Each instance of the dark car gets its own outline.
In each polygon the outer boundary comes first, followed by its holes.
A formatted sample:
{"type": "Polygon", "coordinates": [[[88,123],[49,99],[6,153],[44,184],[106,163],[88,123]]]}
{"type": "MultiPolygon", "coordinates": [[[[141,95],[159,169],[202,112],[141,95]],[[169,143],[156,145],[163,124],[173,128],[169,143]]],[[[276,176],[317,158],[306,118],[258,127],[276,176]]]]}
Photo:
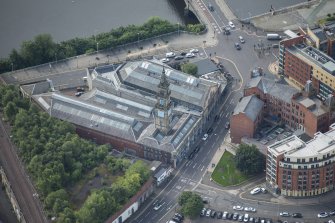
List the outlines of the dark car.
{"type": "Polygon", "coordinates": [[[180,54],[181,56],[185,56],[187,53],[185,52],[181,52],[180,54]]]}
{"type": "Polygon", "coordinates": [[[184,216],[183,215],[179,213],[175,213],[175,216],[179,217],[180,219],[184,220],[184,216]]]}
{"type": "Polygon", "coordinates": [[[224,35],[229,35],[230,33],[230,28],[228,27],[224,27],[223,32],[224,35]]]}
{"type": "Polygon", "coordinates": [[[292,216],[294,218],[302,218],[302,214],[300,213],[293,213],[292,216]]]}
{"type": "Polygon", "coordinates": [[[216,214],[216,211],[212,210],[214,211],[212,211],[210,216],[212,217],[210,218],[215,218],[216,214]]]}
{"type": "Polygon", "coordinates": [[[234,45],[237,50],[241,50],[241,48],[240,44],[236,42],[234,45]]]}
{"type": "Polygon", "coordinates": [[[213,128],[212,127],[207,130],[207,134],[209,134],[213,132],[213,128]]]}
{"type": "Polygon", "coordinates": [[[193,151],[188,157],[189,160],[194,159],[192,158],[196,155],[195,154],[193,151]]]}
{"type": "Polygon", "coordinates": [[[233,217],[233,213],[228,213],[227,215],[227,219],[232,219],[233,217]]]}
{"type": "Polygon", "coordinates": [[[221,212],[217,212],[217,219],[222,219],[222,217],[223,213],[221,212]]]}
{"type": "Polygon", "coordinates": [[[230,123],[228,122],[230,121],[226,122],[225,127],[225,129],[229,129],[230,127],[230,123]]]}
{"type": "Polygon", "coordinates": [[[177,56],[173,59],[177,60],[181,60],[184,59],[184,56],[183,56],[179,55],[181,56],[177,56]]]}
{"type": "Polygon", "coordinates": [[[260,223],[261,219],[258,217],[256,217],[254,222],[256,223],[260,223]]]}
{"type": "Polygon", "coordinates": [[[179,217],[175,216],[171,219],[174,221],[178,223],[181,223],[182,221],[179,217]]]}
{"type": "Polygon", "coordinates": [[[236,221],[238,219],[239,215],[238,213],[234,213],[232,219],[236,221]]]}
{"type": "Polygon", "coordinates": [[[200,149],[200,148],[201,147],[197,146],[194,151],[194,153],[198,153],[200,149]]]}

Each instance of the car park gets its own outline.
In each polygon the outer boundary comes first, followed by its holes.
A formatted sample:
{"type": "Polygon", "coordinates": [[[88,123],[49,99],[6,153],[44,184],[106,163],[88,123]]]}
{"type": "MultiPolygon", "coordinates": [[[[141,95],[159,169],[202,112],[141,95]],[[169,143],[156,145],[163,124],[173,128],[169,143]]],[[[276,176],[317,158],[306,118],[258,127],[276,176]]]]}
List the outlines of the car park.
{"type": "Polygon", "coordinates": [[[255,188],[250,191],[250,194],[254,195],[260,193],[261,191],[262,190],[258,187],[255,188]]]}
{"type": "Polygon", "coordinates": [[[170,61],[168,58],[163,58],[160,60],[162,63],[166,63],[170,61]]]}
{"type": "Polygon", "coordinates": [[[203,141],[206,141],[208,137],[208,134],[204,134],[204,136],[202,138],[203,141]]]}
{"type": "Polygon", "coordinates": [[[322,212],[317,215],[319,219],[320,218],[325,218],[329,216],[327,212],[322,212]]]}
{"type": "Polygon", "coordinates": [[[198,53],[200,51],[197,49],[192,49],[188,52],[195,54],[193,53],[198,53]]]}
{"type": "Polygon", "coordinates": [[[235,210],[242,211],[244,210],[243,206],[237,205],[235,206],[233,206],[234,211],[235,210]]]}
{"type": "Polygon", "coordinates": [[[234,42],[234,45],[237,50],[241,50],[241,48],[240,44],[236,42],[235,44],[234,42]]]}
{"type": "Polygon", "coordinates": [[[292,216],[294,218],[302,218],[302,214],[300,213],[293,213],[292,216]]]}
{"type": "Polygon", "coordinates": [[[166,58],[172,58],[176,56],[177,55],[173,52],[169,52],[167,53],[166,54],[166,58]]]}
{"type": "Polygon", "coordinates": [[[184,56],[187,58],[191,58],[195,57],[195,54],[193,53],[188,53],[184,56]]]}
{"type": "Polygon", "coordinates": [[[221,212],[217,212],[217,219],[222,219],[223,213],[221,212]]]}
{"type": "Polygon", "coordinates": [[[233,22],[231,21],[230,20],[228,24],[231,28],[235,28],[235,26],[233,22]]]}
{"type": "Polygon", "coordinates": [[[245,41],[243,37],[241,36],[239,36],[239,40],[241,43],[245,43],[245,41]]]}
{"type": "Polygon", "coordinates": [[[252,207],[244,207],[244,211],[249,212],[256,212],[256,209],[252,207]]]}
{"type": "Polygon", "coordinates": [[[280,216],[285,217],[290,217],[290,214],[288,212],[284,211],[285,212],[280,212],[280,216]]]}

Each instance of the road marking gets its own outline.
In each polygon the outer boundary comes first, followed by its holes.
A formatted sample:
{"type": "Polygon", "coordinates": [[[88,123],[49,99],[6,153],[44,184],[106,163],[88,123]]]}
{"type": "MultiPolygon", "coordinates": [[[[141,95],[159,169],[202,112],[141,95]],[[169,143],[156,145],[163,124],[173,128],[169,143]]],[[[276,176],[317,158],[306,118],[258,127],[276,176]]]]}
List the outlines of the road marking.
{"type": "Polygon", "coordinates": [[[205,166],[203,165],[200,171],[204,171],[203,170],[205,166]]]}
{"type": "Polygon", "coordinates": [[[193,170],[197,164],[196,162],[193,167],[193,170]]]}

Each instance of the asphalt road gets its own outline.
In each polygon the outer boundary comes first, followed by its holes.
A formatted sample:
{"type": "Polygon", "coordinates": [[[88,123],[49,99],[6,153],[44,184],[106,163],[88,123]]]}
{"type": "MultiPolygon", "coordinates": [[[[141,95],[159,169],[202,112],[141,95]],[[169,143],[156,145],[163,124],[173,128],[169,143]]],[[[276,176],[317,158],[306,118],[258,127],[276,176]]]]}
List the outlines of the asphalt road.
{"type": "MultiPolygon", "coordinates": [[[[243,86],[251,79],[250,74],[251,70],[258,67],[262,67],[265,73],[267,78],[276,78],[266,70],[269,64],[276,60],[277,50],[272,48],[264,50],[262,53],[258,53],[254,48],[256,46],[266,47],[278,42],[267,41],[265,35],[251,27],[243,26],[236,21],[233,21],[236,27],[231,29],[231,35],[223,35],[223,27],[228,26],[228,21],[215,3],[215,1],[210,2],[214,7],[214,11],[210,11],[206,8],[207,3],[202,1],[197,1],[203,12],[209,21],[214,31],[212,36],[220,41],[216,46],[205,48],[199,53],[211,57],[216,56],[234,78],[230,91],[226,95],[221,108],[217,114],[220,114],[220,120],[212,125],[214,131],[205,142],[201,141],[199,145],[201,148],[198,154],[191,160],[187,160],[174,177],[158,195],[153,200],[147,207],[141,209],[135,218],[130,221],[134,223],[161,222],[167,222],[173,215],[177,206],[177,199],[181,192],[187,190],[193,190],[211,202],[206,206],[219,211],[237,212],[232,209],[233,205],[239,205],[255,207],[258,212],[249,215],[277,220],[281,219],[289,222],[298,221],[311,222],[324,222],[324,220],[317,219],[316,214],[322,211],[330,211],[333,204],[299,205],[285,205],[269,202],[272,198],[270,194],[261,194],[256,197],[252,197],[248,196],[250,189],[255,185],[252,183],[243,188],[233,189],[223,189],[202,184],[204,178],[208,177],[207,168],[214,154],[221,144],[227,132],[223,125],[229,120],[231,113],[242,95],[243,86]],[[285,218],[279,218],[280,211],[299,212],[303,214],[303,219],[285,218]],[[239,41],[238,36],[243,36],[245,43],[240,43],[242,50],[236,50],[234,44],[239,41]],[[153,209],[155,201],[160,201],[164,203],[160,209],[156,211],[153,209]]],[[[222,220],[203,217],[191,221],[194,222],[218,222],[222,220]]]]}
{"type": "Polygon", "coordinates": [[[10,142],[8,133],[7,133],[2,120],[2,116],[0,115],[0,145],[1,154],[0,159],[4,169],[7,174],[7,177],[10,182],[12,182],[11,187],[21,208],[21,210],[25,218],[26,222],[31,223],[40,223],[47,222],[39,204],[38,199],[34,198],[33,194],[35,193],[34,189],[31,183],[27,178],[18,158],[14,147],[12,143],[10,142]]]}

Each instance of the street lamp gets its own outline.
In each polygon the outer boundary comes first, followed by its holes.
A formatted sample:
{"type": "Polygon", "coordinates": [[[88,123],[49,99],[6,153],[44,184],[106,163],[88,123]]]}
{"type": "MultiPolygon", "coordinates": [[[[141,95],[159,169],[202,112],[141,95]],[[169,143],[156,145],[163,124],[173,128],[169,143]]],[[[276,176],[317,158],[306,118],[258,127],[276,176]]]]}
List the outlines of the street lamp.
{"type": "Polygon", "coordinates": [[[98,54],[99,48],[99,42],[96,43],[96,47],[97,49],[96,50],[98,54]]]}
{"type": "Polygon", "coordinates": [[[138,39],[137,40],[137,44],[139,44],[139,37],[140,33],[137,33],[138,39]]]}

